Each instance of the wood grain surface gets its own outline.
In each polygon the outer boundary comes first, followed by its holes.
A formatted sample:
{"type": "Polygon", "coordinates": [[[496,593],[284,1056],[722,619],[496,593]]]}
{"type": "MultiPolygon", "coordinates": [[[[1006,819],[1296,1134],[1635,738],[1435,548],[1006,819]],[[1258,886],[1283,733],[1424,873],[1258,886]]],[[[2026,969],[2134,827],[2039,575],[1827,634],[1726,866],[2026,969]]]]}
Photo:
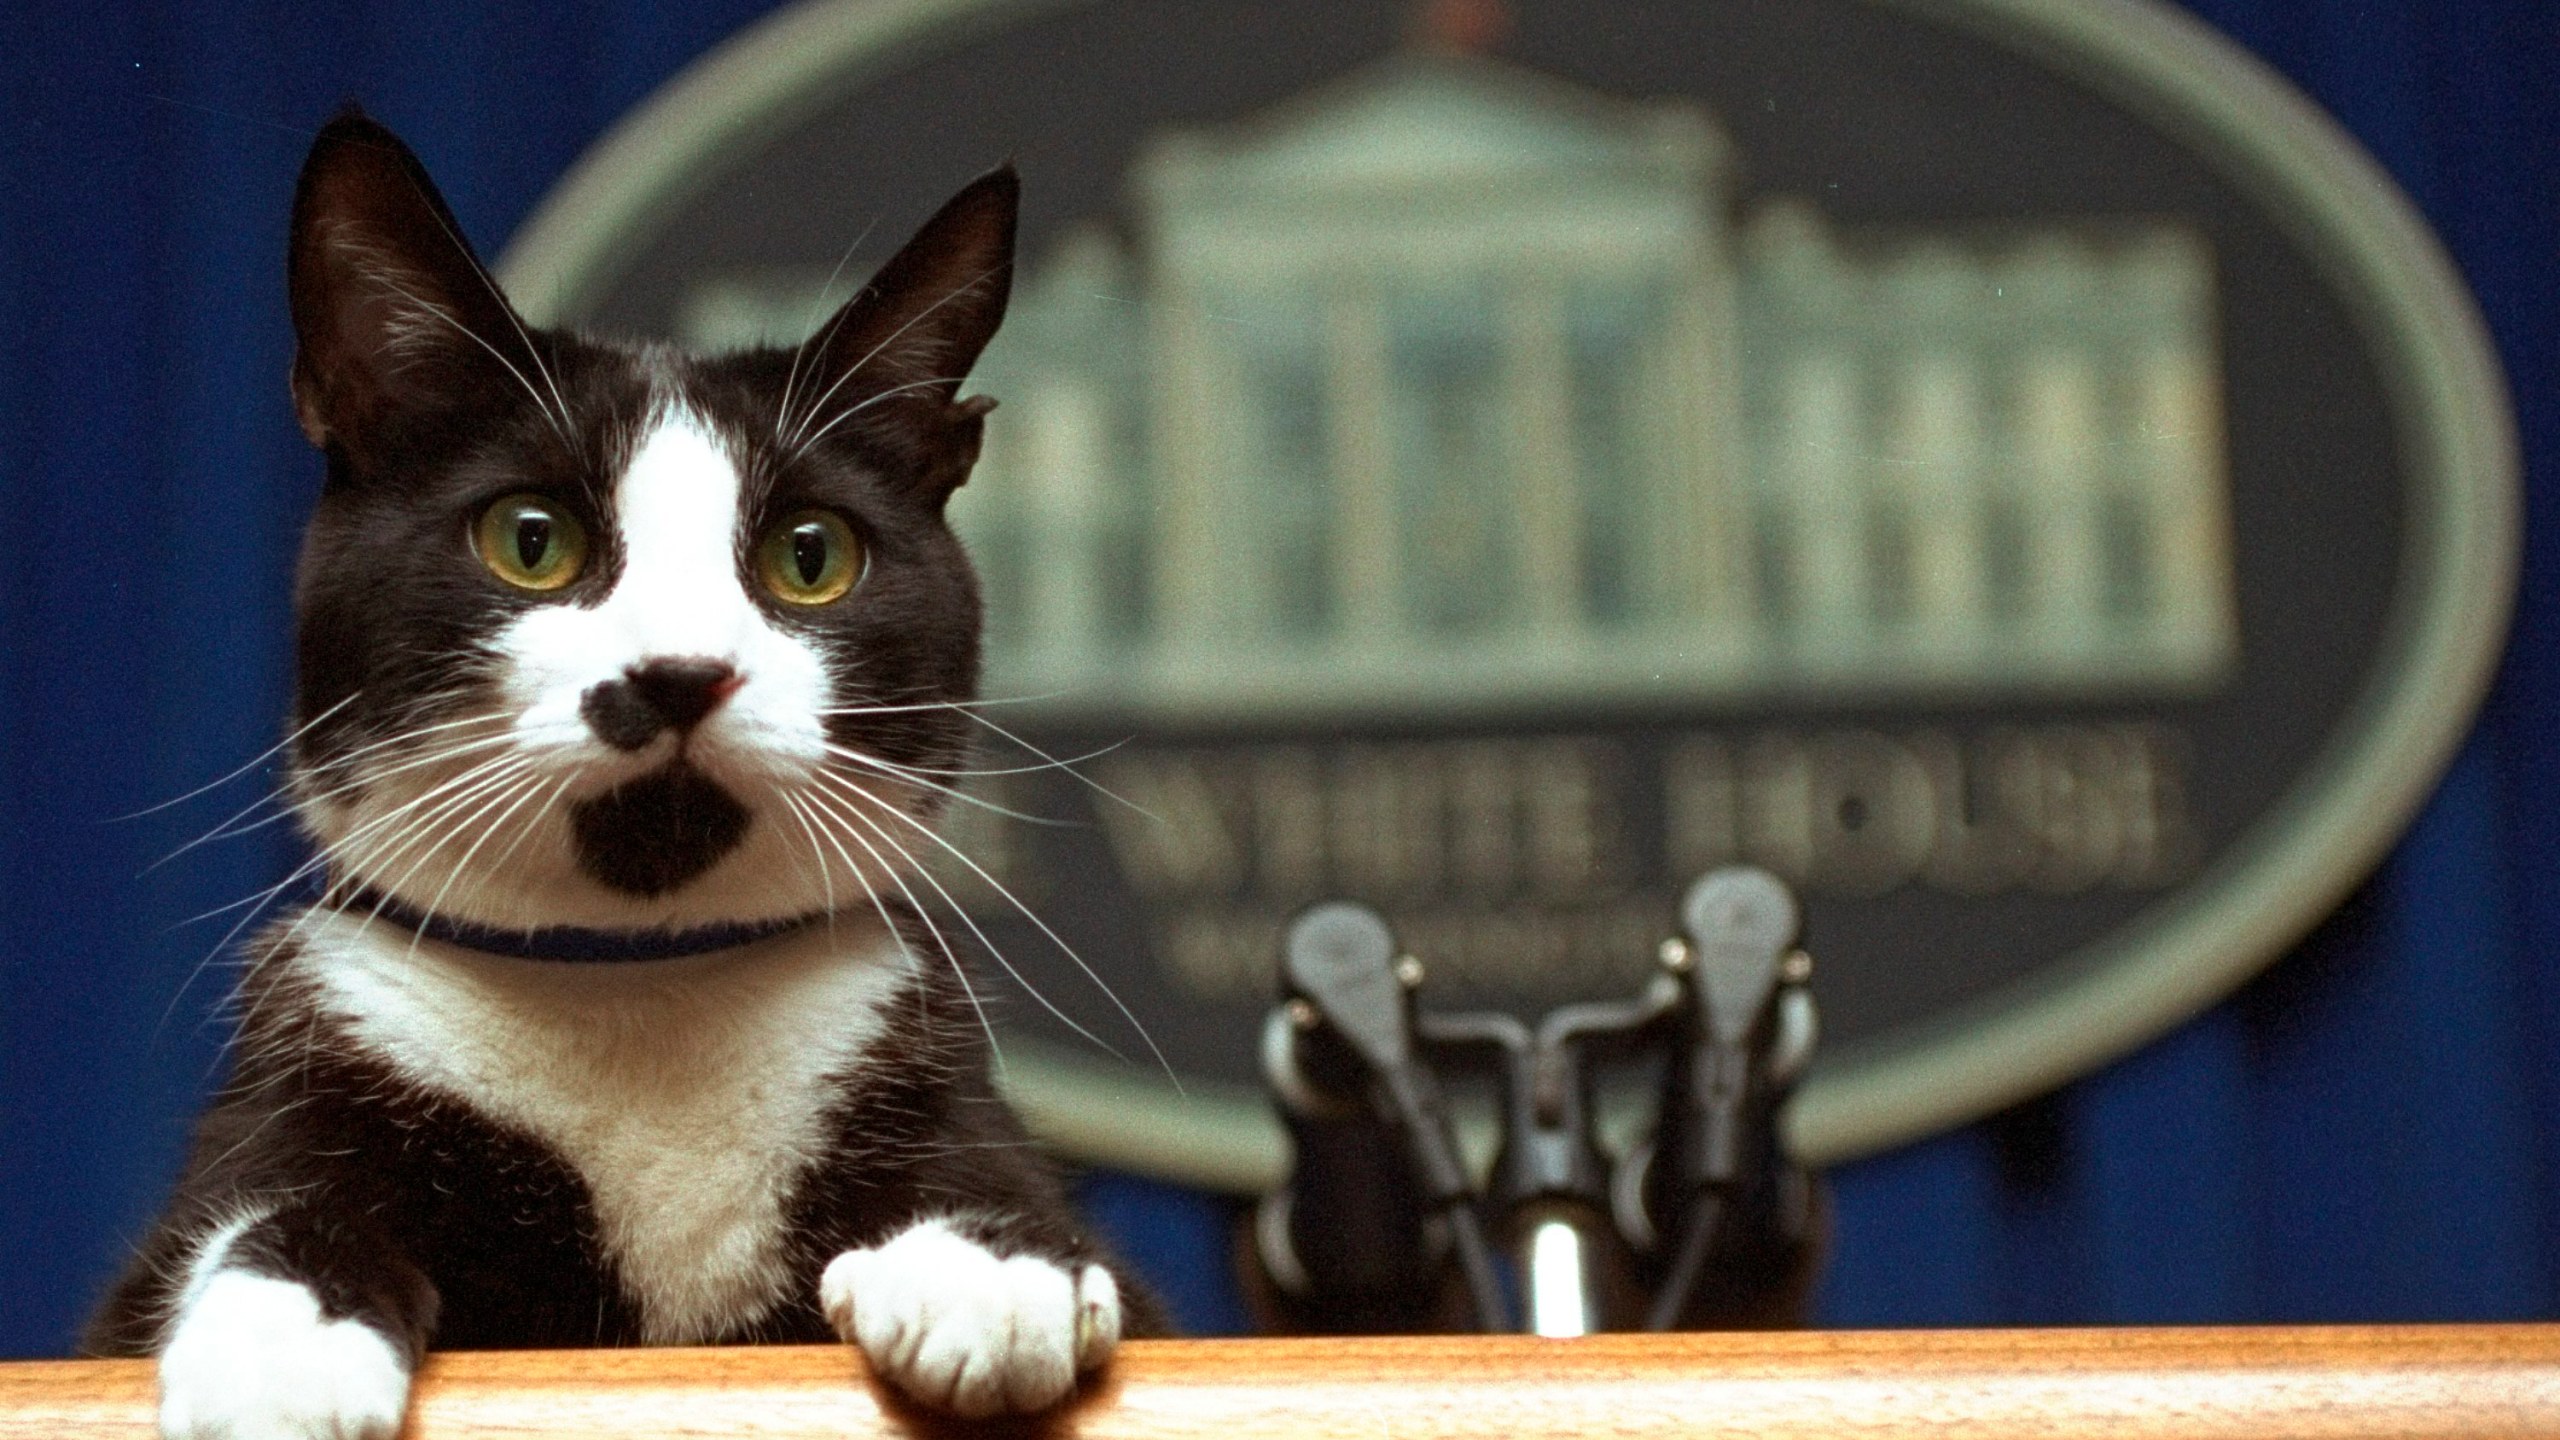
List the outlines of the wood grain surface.
{"type": "MultiPolygon", "coordinates": [[[[1454,1436],[1635,1436],[2302,1437],[2560,1436],[2560,1326],[2499,1326],[1863,1332],[1592,1337],[1575,1340],[1469,1337],[1131,1342],[1113,1368],[1061,1413],[1033,1421],[971,1427],[917,1414],[873,1386],[850,1351],[830,1348],[696,1349],[435,1354],[424,1369],[405,1435],[420,1440],[472,1437],[852,1437],[954,1434],[1099,1437],[1454,1436]]],[[[139,1437],[150,1433],[154,1386],[147,1361],[0,1364],[0,1437],[139,1437]]]]}

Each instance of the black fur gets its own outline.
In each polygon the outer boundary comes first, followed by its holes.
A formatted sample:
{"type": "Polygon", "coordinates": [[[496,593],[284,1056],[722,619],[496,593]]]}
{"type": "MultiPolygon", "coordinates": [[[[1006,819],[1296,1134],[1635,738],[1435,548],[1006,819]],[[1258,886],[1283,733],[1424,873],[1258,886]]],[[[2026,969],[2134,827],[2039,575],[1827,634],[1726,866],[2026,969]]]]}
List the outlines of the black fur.
{"type": "MultiPolygon", "coordinates": [[[[1010,276],[1016,184],[1008,169],[971,184],[804,347],[696,357],[523,326],[470,253],[420,165],[388,132],[352,111],[326,127],[307,162],[296,201],[289,280],[299,344],[292,384],[302,426],[327,457],[327,481],[301,555],[295,762],[303,804],[370,786],[366,747],[487,704],[497,674],[489,634],[531,606],[599,604],[618,579],[612,487],[653,407],[674,395],[732,439],[747,486],[745,534],[810,505],[844,515],[868,552],[857,605],[789,607],[746,583],[775,626],[810,641],[850,699],[965,702],[977,681],[979,600],[942,508],[973,462],[988,402],[957,397],[959,380],[1000,321],[1010,276]],[[466,543],[473,517],[499,496],[533,490],[578,518],[593,546],[586,570],[561,591],[529,594],[493,578],[466,543]],[[783,390],[843,381],[830,413],[873,402],[804,448],[781,444],[783,390]]],[[[250,1198],[281,1205],[233,1246],[233,1264],[311,1285],[327,1314],[373,1323],[404,1349],[624,1344],[640,1338],[637,1303],[618,1285],[582,1178],[543,1143],[404,1076],[316,1005],[289,923],[262,940],[242,981],[239,1062],[202,1120],[174,1201],[98,1314],[86,1344],[92,1354],[144,1355],[160,1344],[193,1244],[250,1198]]],[[[928,1216],[951,1216],[993,1251],[1077,1262],[1104,1258],[1074,1221],[1058,1179],[993,1092],[981,1024],[955,970],[934,962],[894,996],[882,1037],[832,1083],[825,1151],[788,1196],[785,1248],[802,1281],[772,1310],[722,1341],[830,1339],[813,1290],[827,1260],[928,1216]]],[[[719,785],[679,761],[574,807],[577,861],[602,886],[636,896],[680,892],[763,822],[719,785]]],[[[967,751],[966,721],[951,709],[913,708],[892,715],[830,715],[832,737],[907,766],[952,767],[967,751]]],[[[587,721],[606,743],[630,752],[710,707],[634,675],[588,696],[587,721]]],[[[1162,1320],[1124,1277],[1127,1331],[1150,1334],[1162,1320]]],[[[375,878],[332,873],[333,894],[375,878]]]]}
{"type": "MultiPolygon", "coordinates": [[[[305,541],[299,579],[298,722],[326,715],[294,748],[300,766],[312,772],[398,729],[465,710],[482,641],[504,614],[542,604],[599,602],[620,577],[610,489],[658,398],[674,393],[746,446],[750,532],[806,506],[834,508],[855,526],[868,558],[861,605],[801,610],[749,588],[777,624],[859,660],[872,699],[968,698],[977,686],[981,616],[975,578],[942,510],[976,458],[988,398],[955,399],[958,378],[996,330],[1008,296],[1018,183],[1008,167],[974,181],[803,346],[699,357],[525,327],[502,302],[416,160],[386,129],[353,114],[329,125],[316,143],[297,196],[291,287],[300,345],[292,376],[303,426],[328,457],[327,483],[305,541]],[[570,508],[592,539],[592,563],[565,591],[535,596],[508,589],[452,541],[490,501],[530,489],[570,508]],[[367,282],[322,242],[335,234],[360,254],[401,258],[401,287],[457,314],[501,354],[465,344],[384,360],[382,339],[350,335],[349,313],[381,320],[361,299],[367,282]],[[786,389],[796,409],[857,366],[860,379],[830,409],[861,412],[801,452],[778,444],[786,389]],[[565,428],[539,402],[556,382],[565,428]]],[[[966,722],[947,711],[919,710],[896,717],[833,717],[837,733],[900,763],[948,768],[967,751],[966,722]]]]}
{"type": "Polygon", "coordinates": [[[650,774],[574,807],[573,820],[580,861],[592,876],[615,889],[651,897],[674,890],[706,872],[737,845],[751,820],[747,810],[723,788],[680,764],[650,774]]]}

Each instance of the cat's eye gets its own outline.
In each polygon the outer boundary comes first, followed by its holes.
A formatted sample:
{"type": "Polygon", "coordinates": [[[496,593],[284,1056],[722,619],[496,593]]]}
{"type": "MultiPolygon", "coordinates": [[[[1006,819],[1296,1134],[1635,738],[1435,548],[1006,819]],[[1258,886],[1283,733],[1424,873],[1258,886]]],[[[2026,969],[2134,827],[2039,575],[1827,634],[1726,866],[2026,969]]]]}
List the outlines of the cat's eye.
{"type": "Polygon", "coordinates": [[[508,584],[531,591],[551,591],[571,583],[582,572],[588,549],[586,533],[577,520],[558,505],[538,495],[518,493],[494,501],[483,512],[475,528],[476,548],[486,567],[508,584]]]}
{"type": "Polygon", "coordinates": [[[765,584],[776,597],[795,605],[812,606],[828,604],[844,596],[861,577],[865,561],[862,548],[849,523],[832,512],[813,509],[796,512],[769,529],[758,548],[758,569],[765,584]]]}

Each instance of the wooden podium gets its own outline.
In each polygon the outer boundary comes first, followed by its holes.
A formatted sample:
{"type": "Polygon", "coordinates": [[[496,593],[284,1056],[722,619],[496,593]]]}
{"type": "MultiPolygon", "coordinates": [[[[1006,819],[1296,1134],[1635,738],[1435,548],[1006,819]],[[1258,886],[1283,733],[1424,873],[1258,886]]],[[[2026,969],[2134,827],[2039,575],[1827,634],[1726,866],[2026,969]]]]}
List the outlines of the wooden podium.
{"type": "MultiPolygon", "coordinates": [[[[1599,1336],[1572,1340],[1472,1337],[1131,1342],[1108,1374],[1054,1417],[976,1426],[922,1416],[876,1389],[847,1348],[763,1348],[435,1354],[422,1375],[406,1435],[413,1440],[554,1437],[829,1437],[986,1434],[1073,1437],[1647,1437],[2173,1437],[2560,1436],[2560,1326],[2491,1326],[1851,1332],[1599,1336]]],[[[0,1364],[0,1438],[142,1437],[150,1433],[154,1385],[147,1361],[0,1364]]]]}

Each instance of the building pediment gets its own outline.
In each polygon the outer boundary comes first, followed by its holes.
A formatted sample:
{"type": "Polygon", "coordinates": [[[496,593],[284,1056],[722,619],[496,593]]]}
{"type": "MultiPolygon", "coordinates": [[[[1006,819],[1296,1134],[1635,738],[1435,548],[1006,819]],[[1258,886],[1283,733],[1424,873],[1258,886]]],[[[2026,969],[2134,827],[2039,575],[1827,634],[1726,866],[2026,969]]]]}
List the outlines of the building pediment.
{"type": "Polygon", "coordinates": [[[1212,131],[1175,132],[1158,140],[1140,163],[1140,186],[1159,202],[1190,206],[1269,201],[1300,203],[1320,196],[1485,186],[1516,190],[1550,180],[1585,182],[1607,175],[1657,175],[1697,185],[1721,153],[1722,141],[1693,106],[1617,101],[1482,56],[1423,53],[1402,56],[1318,90],[1244,125],[1212,131]]]}

